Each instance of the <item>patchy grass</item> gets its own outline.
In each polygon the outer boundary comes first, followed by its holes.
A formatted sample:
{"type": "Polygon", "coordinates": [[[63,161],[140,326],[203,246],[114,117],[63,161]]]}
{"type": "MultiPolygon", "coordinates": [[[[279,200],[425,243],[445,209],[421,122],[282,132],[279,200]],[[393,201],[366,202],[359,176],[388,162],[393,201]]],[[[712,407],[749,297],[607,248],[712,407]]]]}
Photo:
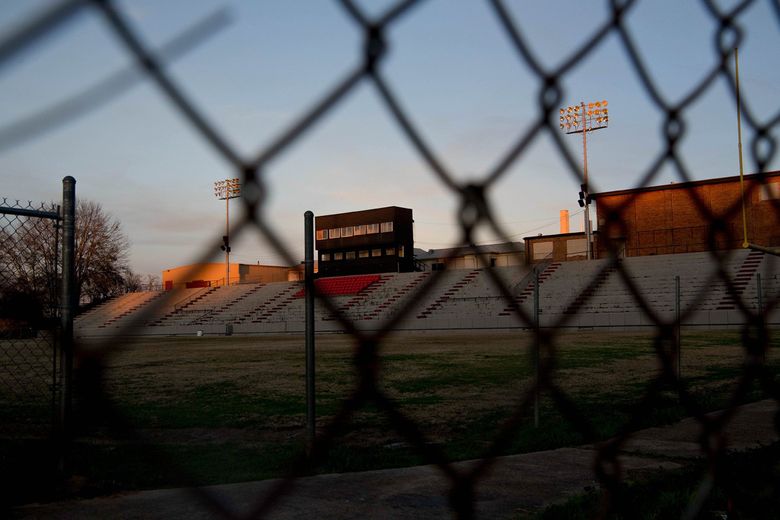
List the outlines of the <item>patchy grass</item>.
{"type": "MultiPolygon", "coordinates": [[[[304,338],[295,336],[140,338],[109,355],[103,384],[119,414],[132,424],[133,432],[114,431],[100,413],[82,422],[71,453],[72,473],[85,477],[77,494],[92,495],[120,490],[261,479],[285,474],[303,452],[305,415],[304,338]]],[[[453,460],[477,458],[484,453],[524,400],[529,399],[534,373],[533,336],[526,332],[464,332],[456,333],[409,333],[392,335],[381,346],[377,386],[400,415],[414,424],[423,436],[425,446],[438,446],[453,460]]],[[[574,404],[598,438],[607,438],[632,419],[643,428],[682,419],[684,412],[673,392],[663,391],[650,409],[634,409],[660,370],[651,335],[642,333],[579,332],[558,334],[553,341],[555,365],[552,382],[574,404]]],[[[427,463],[426,450],[413,448],[385,413],[369,400],[348,418],[320,466],[312,471],[341,472],[427,463]]],[[[683,334],[682,371],[690,392],[705,410],[717,409],[727,403],[741,374],[743,358],[739,335],[731,332],[700,332],[683,334]]],[[[344,335],[318,336],[316,370],[318,427],[325,430],[356,390],[359,381],[354,366],[354,340],[344,335]]],[[[541,394],[539,427],[534,429],[532,405],[513,430],[504,453],[520,453],[583,443],[585,437],[561,413],[548,393],[541,394]]],[[[748,398],[757,400],[764,395],[756,384],[748,398]]],[[[767,362],[776,371],[778,358],[772,353],[767,362]]]]}
{"type": "Polygon", "coordinates": [[[302,396],[284,394],[280,395],[257,396],[246,393],[233,381],[219,381],[196,386],[190,390],[181,392],[175,402],[161,395],[156,399],[146,398],[143,403],[124,402],[120,408],[130,422],[143,428],[173,429],[180,428],[217,428],[221,427],[236,428],[250,427],[266,421],[267,417],[297,415],[305,405],[302,396]]]}

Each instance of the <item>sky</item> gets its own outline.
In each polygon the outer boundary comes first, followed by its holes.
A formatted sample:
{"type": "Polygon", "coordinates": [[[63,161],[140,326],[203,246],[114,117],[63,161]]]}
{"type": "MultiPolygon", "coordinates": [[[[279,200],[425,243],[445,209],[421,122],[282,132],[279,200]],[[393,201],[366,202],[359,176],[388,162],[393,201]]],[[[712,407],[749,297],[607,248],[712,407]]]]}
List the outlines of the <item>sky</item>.
{"type": "MultiPolygon", "coordinates": [[[[0,149],[0,197],[36,201],[59,200],[64,175],[77,178],[77,197],[99,202],[122,226],[129,239],[131,269],[141,274],[159,274],[161,270],[191,263],[213,250],[213,261],[223,260],[215,245],[225,230],[225,203],[214,196],[213,182],[237,176],[235,170],[188,123],[153,82],[140,78],[132,86],[77,118],[0,149]]],[[[215,11],[227,12],[229,23],[165,66],[166,72],[244,158],[255,157],[363,60],[363,33],[337,2],[308,0],[222,1],[126,1],[117,4],[148,47],[155,49],[215,11]]],[[[428,0],[417,5],[387,31],[388,51],[379,68],[416,128],[457,182],[477,182],[486,176],[538,118],[541,82],[510,43],[489,3],[463,0],[428,0]]],[[[295,259],[303,256],[303,212],[326,214],[395,205],[414,209],[416,247],[427,249],[459,245],[458,197],[435,176],[401,131],[371,82],[364,80],[343,100],[263,169],[269,192],[263,215],[295,259]]],[[[592,192],[635,188],[665,145],[663,115],[646,91],[615,31],[564,76],[562,106],[601,100],[609,101],[609,127],[589,134],[587,159],[592,192]]],[[[46,38],[0,64],[0,131],[56,102],[74,95],[135,64],[98,13],[87,8],[46,38]]],[[[676,103],[714,66],[717,24],[699,1],[644,0],[631,7],[624,24],[665,102],[676,103]]],[[[544,130],[486,193],[494,214],[511,239],[558,232],[559,210],[570,210],[572,231],[582,230],[578,177],[556,148],[552,136],[544,130]]],[[[567,0],[515,0],[505,4],[534,55],[550,71],[562,64],[610,18],[610,2],[567,0]]],[[[736,107],[727,82],[720,77],[683,113],[686,131],[678,149],[691,179],[738,175],[736,107]]],[[[778,16],[768,1],[757,1],[738,18],[746,34],[739,51],[740,90],[753,118],[765,122],[778,113],[777,86],[780,82],[780,38],[778,16]]],[[[280,265],[285,261],[253,227],[234,233],[231,261],[280,265]]],[[[54,2],[36,0],[4,0],[0,5],[0,43],[54,2]]],[[[754,132],[743,118],[745,174],[757,171],[749,151],[754,132]]],[[[681,181],[678,172],[667,163],[648,184],[655,185],[681,181]]],[[[582,136],[561,134],[571,156],[581,164],[582,136]]],[[[393,2],[377,1],[356,2],[368,16],[380,16],[393,2]]],[[[478,244],[501,241],[488,229],[478,230],[478,244]]],[[[231,201],[231,221],[243,212],[240,201],[231,201]]],[[[729,9],[737,2],[721,1],[718,8],[729,9]]],[[[766,171],[780,169],[777,156],[766,171]]]]}

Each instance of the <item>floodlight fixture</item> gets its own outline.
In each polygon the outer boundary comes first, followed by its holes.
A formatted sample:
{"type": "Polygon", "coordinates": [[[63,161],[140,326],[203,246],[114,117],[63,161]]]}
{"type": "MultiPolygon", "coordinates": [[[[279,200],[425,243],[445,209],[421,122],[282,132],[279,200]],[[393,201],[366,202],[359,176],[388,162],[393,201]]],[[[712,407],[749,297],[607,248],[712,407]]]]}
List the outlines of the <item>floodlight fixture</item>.
{"type": "Polygon", "coordinates": [[[226,179],[214,182],[214,192],[216,197],[221,200],[239,197],[241,188],[240,183],[240,179],[236,178],[226,179]]]}
{"type": "Polygon", "coordinates": [[[585,104],[584,102],[577,105],[561,108],[559,112],[559,116],[560,128],[566,131],[567,134],[589,132],[607,127],[609,119],[607,105],[607,101],[602,101],[585,104]]]}

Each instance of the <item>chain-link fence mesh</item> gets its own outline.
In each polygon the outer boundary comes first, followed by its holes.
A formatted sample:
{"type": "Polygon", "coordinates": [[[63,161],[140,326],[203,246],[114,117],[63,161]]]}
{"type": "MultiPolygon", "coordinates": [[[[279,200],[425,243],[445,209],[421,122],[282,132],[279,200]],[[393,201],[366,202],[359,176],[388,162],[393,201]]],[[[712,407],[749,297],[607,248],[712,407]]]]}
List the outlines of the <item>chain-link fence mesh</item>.
{"type": "Polygon", "coordinates": [[[0,394],[3,428],[6,435],[12,431],[25,431],[46,437],[54,427],[57,374],[58,281],[59,277],[57,208],[31,205],[3,199],[0,205],[0,346],[0,394]]]}
{"type": "MultiPolygon", "coordinates": [[[[478,229],[489,229],[509,243],[510,234],[503,230],[487,192],[506,175],[539,135],[547,136],[575,179],[582,177],[576,158],[570,153],[558,128],[558,112],[564,98],[563,83],[579,62],[608,38],[618,41],[646,95],[663,121],[665,144],[634,187],[650,186],[663,168],[672,167],[681,182],[693,179],[682,158],[679,144],[686,133],[685,119],[692,106],[718,84],[725,84],[736,100],[734,74],[730,67],[732,53],[750,29],[740,24],[740,17],[754,2],[740,2],[727,11],[713,1],[702,1],[715,26],[714,64],[699,82],[676,102],[665,97],[645,64],[625,20],[638,1],[609,2],[610,16],[584,44],[554,68],[542,63],[531,50],[526,37],[502,1],[488,2],[497,17],[497,29],[505,34],[517,52],[517,61],[538,79],[539,91],[537,116],[494,167],[478,181],[462,183],[449,171],[404,107],[382,68],[391,29],[405,16],[414,16],[415,1],[399,2],[377,17],[368,16],[357,3],[346,0],[339,3],[364,36],[360,62],[308,110],[302,110],[297,120],[254,157],[244,157],[164,69],[165,61],[210,31],[215,22],[208,20],[156,54],[146,47],[122,11],[109,1],[64,1],[0,42],[0,66],[44,38],[48,33],[85,10],[98,11],[140,69],[201,136],[204,142],[231,164],[242,181],[246,217],[232,226],[231,236],[258,232],[290,266],[299,263],[266,213],[268,201],[275,188],[267,174],[270,164],[363,84],[371,85],[411,148],[441,184],[444,194],[458,200],[459,243],[472,244],[478,229]]],[[[331,298],[318,294],[318,300],[354,340],[354,386],[318,433],[311,455],[294,458],[287,477],[278,481],[272,492],[259,498],[247,516],[259,518],[271,512],[286,495],[294,493],[296,479],[328,459],[341,434],[358,412],[370,406],[383,415],[389,426],[426,462],[437,466],[449,483],[449,506],[461,518],[473,517],[476,486],[510,444],[520,425],[526,422],[537,391],[545,395],[585,441],[599,441],[598,428],[555,378],[562,328],[572,323],[606,273],[617,273],[654,329],[654,348],[660,368],[616,436],[599,446],[594,475],[604,491],[603,514],[616,506],[621,480],[620,451],[648,411],[671,390],[687,414],[696,417],[701,426],[700,445],[710,461],[710,478],[716,477],[717,462],[724,453],[723,434],[736,406],[756,383],[777,401],[780,397],[773,373],[762,362],[769,346],[770,331],[765,318],[778,304],[777,296],[767,296],[760,310],[745,302],[725,264],[730,254],[713,251],[710,258],[718,268],[712,279],[726,285],[744,319],[742,346],[746,359],[726,413],[709,418],[676,371],[678,328],[680,318],[665,318],[650,309],[641,290],[618,259],[618,244],[605,244],[609,259],[564,313],[551,325],[536,331],[534,339],[540,350],[538,375],[506,419],[500,422],[494,436],[477,465],[456,469],[442,448],[429,441],[426,431],[383,388],[382,351],[390,332],[409,317],[410,307],[392,316],[379,331],[362,331],[331,298]]],[[[105,384],[105,368],[121,350],[115,341],[77,352],[80,421],[105,420],[118,437],[144,441],[145,437],[116,406],[105,384]]],[[[135,80],[133,76],[120,76],[96,87],[97,95],[79,97],[5,129],[0,146],[7,147],[31,137],[100,104],[135,80]]],[[[763,172],[777,154],[775,133],[780,121],[780,109],[762,118],[742,99],[743,119],[753,136],[747,148],[756,172],[763,172]]],[[[515,302],[516,294],[496,272],[478,246],[471,249],[522,327],[534,329],[534,316],[515,302]]],[[[710,222],[708,242],[715,245],[741,210],[739,201],[717,212],[694,195],[697,213],[710,222]]],[[[194,495],[215,512],[230,517],[233,513],[205,489],[194,495]]],[[[416,288],[416,296],[427,294],[442,282],[443,272],[435,272],[416,288]]],[[[163,465],[185,466],[175,455],[147,441],[163,465]]],[[[605,227],[622,227],[622,208],[615,208],[606,217],[605,227]]],[[[142,317],[125,326],[122,333],[130,332],[147,318],[142,317]]],[[[198,260],[207,261],[219,242],[216,236],[211,249],[198,260]]],[[[780,215],[780,203],[771,200],[774,216],[780,215]]],[[[769,3],[780,21],[780,3],[769,3]]],[[[759,173],[759,184],[767,179],[759,173]]],[[[150,315],[158,309],[150,304],[150,315]]],[[[699,496],[691,504],[702,504],[699,496]]]]}

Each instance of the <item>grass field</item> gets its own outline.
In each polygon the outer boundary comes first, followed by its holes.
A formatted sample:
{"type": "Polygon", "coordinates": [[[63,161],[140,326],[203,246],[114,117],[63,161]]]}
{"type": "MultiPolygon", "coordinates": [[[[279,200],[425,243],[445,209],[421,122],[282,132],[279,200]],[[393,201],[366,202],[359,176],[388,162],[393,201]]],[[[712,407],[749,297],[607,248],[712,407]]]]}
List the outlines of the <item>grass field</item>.
{"type": "MultiPolygon", "coordinates": [[[[119,490],[244,481],[284,475],[303,450],[305,441],[304,360],[302,336],[233,337],[140,338],[109,358],[104,388],[122,417],[132,424],[132,431],[113,431],[109,420],[99,417],[80,423],[72,454],[72,472],[78,476],[77,494],[101,494],[119,490]],[[154,444],[154,450],[137,440],[137,435],[154,444]]],[[[439,446],[453,461],[480,457],[529,390],[534,370],[531,333],[486,332],[451,333],[407,333],[391,336],[381,347],[380,388],[423,433],[429,446],[439,446]]],[[[602,439],[614,434],[629,418],[659,370],[651,335],[639,333],[581,332],[562,334],[557,342],[555,380],[602,439]]],[[[340,472],[426,463],[425,455],[412,448],[371,402],[356,412],[316,472],[340,472]]],[[[721,408],[729,401],[742,370],[744,355],[738,332],[684,332],[681,372],[700,406],[707,411],[721,408]]],[[[317,426],[327,425],[356,387],[353,340],[347,335],[324,335],[317,338],[317,426]]],[[[548,395],[542,395],[538,429],[530,411],[503,453],[535,451],[582,443],[585,439],[561,414],[548,395]]],[[[686,415],[673,391],[664,391],[651,410],[643,410],[638,424],[646,426],[672,422],[686,415]]],[[[26,440],[6,439],[2,452],[7,462],[23,463],[13,455],[26,440]]],[[[774,352],[766,361],[776,371],[779,360],[774,352]]],[[[760,399],[763,393],[756,384],[748,399],[760,399]]]]}

